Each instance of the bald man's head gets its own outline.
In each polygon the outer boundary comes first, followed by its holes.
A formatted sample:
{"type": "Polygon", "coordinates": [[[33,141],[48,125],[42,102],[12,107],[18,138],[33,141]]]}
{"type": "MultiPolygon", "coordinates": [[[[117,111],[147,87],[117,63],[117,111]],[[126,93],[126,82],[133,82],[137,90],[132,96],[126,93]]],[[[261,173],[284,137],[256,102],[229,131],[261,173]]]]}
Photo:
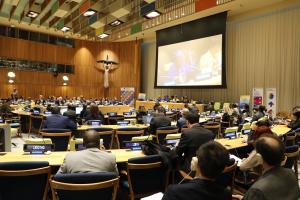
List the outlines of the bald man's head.
{"type": "Polygon", "coordinates": [[[268,135],[261,136],[256,142],[255,144],[255,148],[258,154],[259,153],[262,157],[263,159],[268,165],[273,166],[280,166],[281,162],[284,160],[284,156],[285,148],[283,143],[277,136],[268,134],[268,135]]]}
{"type": "Polygon", "coordinates": [[[90,130],[86,132],[83,137],[83,142],[85,147],[88,148],[100,148],[100,137],[95,130],[90,130]]]}

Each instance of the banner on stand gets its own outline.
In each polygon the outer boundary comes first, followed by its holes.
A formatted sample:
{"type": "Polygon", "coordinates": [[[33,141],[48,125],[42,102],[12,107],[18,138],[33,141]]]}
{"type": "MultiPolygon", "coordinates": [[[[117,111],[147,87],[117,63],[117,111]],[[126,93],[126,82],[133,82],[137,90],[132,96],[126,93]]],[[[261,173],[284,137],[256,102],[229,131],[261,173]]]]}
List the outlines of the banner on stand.
{"type": "Polygon", "coordinates": [[[262,88],[253,88],[253,108],[257,108],[261,105],[263,104],[263,95],[264,89],[262,88]]]}
{"type": "Polygon", "coordinates": [[[277,111],[276,106],[277,108],[276,101],[276,88],[266,88],[266,105],[267,113],[268,113],[274,117],[276,116],[276,109],[277,111]]]}
{"type": "Polygon", "coordinates": [[[241,95],[240,98],[240,108],[242,109],[246,103],[247,104],[250,105],[250,95],[241,95]]]}

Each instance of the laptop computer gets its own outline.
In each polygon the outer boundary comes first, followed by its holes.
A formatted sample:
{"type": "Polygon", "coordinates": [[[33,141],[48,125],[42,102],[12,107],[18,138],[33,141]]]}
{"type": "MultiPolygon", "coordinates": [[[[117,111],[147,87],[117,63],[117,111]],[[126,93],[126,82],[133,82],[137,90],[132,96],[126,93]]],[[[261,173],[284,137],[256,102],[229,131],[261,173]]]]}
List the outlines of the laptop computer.
{"type": "Polygon", "coordinates": [[[242,134],[247,135],[249,135],[251,133],[251,129],[243,129],[242,132],[242,134]]]}
{"type": "Polygon", "coordinates": [[[132,112],[123,112],[123,114],[126,118],[126,116],[131,116],[132,114],[132,112]]]}
{"type": "Polygon", "coordinates": [[[224,138],[234,139],[238,138],[237,137],[236,131],[232,132],[230,132],[224,133],[224,138]]]}
{"type": "Polygon", "coordinates": [[[88,125],[96,126],[100,126],[101,124],[101,120],[89,120],[88,123],[88,125]]]}
{"type": "Polygon", "coordinates": [[[31,114],[35,115],[39,115],[40,113],[40,111],[38,110],[33,110],[33,113],[31,114]]]}
{"type": "Polygon", "coordinates": [[[123,143],[126,149],[131,149],[133,151],[138,151],[142,150],[142,146],[144,143],[144,141],[135,141],[137,142],[129,141],[124,141],[123,143]]]}
{"type": "Polygon", "coordinates": [[[106,114],[110,117],[114,117],[117,116],[117,112],[109,112],[106,114]]]}
{"type": "Polygon", "coordinates": [[[86,148],[83,143],[78,143],[80,144],[75,144],[75,150],[78,151],[85,150],[86,148]]]}
{"type": "Polygon", "coordinates": [[[173,147],[181,140],[179,139],[166,139],[166,145],[169,145],[173,147]]]}

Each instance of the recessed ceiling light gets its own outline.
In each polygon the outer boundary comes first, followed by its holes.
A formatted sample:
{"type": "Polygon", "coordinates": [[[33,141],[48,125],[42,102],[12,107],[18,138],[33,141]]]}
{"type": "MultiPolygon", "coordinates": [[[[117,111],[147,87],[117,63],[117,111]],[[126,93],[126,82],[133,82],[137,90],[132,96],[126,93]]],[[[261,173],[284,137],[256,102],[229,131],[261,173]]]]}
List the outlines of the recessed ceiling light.
{"type": "Polygon", "coordinates": [[[101,39],[105,38],[109,36],[109,34],[103,33],[97,36],[101,39]]]}
{"type": "Polygon", "coordinates": [[[26,16],[30,18],[36,18],[38,15],[38,13],[34,11],[29,11],[26,16]]]}
{"type": "Polygon", "coordinates": [[[83,14],[85,17],[89,17],[95,14],[97,12],[95,10],[89,9],[83,14]]]}
{"type": "Polygon", "coordinates": [[[61,30],[61,31],[66,32],[70,31],[71,28],[64,26],[61,30]]]}
{"type": "Polygon", "coordinates": [[[160,12],[156,11],[152,11],[148,13],[144,16],[146,17],[149,18],[154,18],[159,16],[160,14],[160,12]]]}
{"type": "Polygon", "coordinates": [[[116,20],[112,22],[108,25],[110,25],[115,27],[121,25],[123,22],[120,20],[116,20]]]}

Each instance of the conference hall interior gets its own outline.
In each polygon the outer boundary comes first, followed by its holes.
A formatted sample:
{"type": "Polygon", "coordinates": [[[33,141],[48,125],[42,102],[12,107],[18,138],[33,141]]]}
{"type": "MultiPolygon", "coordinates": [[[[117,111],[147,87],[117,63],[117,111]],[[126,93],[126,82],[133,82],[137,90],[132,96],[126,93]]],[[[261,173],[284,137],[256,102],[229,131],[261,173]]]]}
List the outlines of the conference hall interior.
{"type": "Polygon", "coordinates": [[[300,195],[300,47],[300,0],[0,0],[0,200],[138,200],[300,200],[300,195]]]}

